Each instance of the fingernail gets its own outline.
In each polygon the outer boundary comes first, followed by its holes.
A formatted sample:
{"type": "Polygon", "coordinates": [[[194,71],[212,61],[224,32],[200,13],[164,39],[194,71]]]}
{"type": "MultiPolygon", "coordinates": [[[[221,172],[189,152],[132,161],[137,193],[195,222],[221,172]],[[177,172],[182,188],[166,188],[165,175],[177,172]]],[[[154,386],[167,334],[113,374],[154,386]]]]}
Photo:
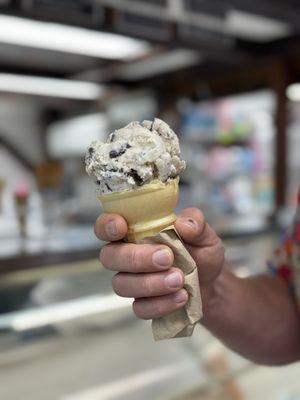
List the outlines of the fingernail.
{"type": "Polygon", "coordinates": [[[170,266],[172,261],[170,252],[169,251],[165,249],[161,249],[161,250],[156,251],[153,255],[152,259],[154,264],[160,267],[163,267],[170,266]]]}
{"type": "Polygon", "coordinates": [[[181,274],[177,272],[174,272],[166,276],[165,281],[166,286],[170,288],[178,288],[182,286],[183,280],[181,274]]]}
{"type": "Polygon", "coordinates": [[[187,298],[187,293],[185,291],[181,290],[182,291],[179,291],[173,295],[173,300],[177,303],[181,303],[186,302],[187,298]]]}
{"type": "Polygon", "coordinates": [[[183,224],[190,226],[193,230],[198,230],[199,226],[196,220],[192,218],[179,217],[177,221],[178,221],[183,224]]]}
{"type": "Polygon", "coordinates": [[[108,221],[105,226],[105,230],[108,236],[112,237],[116,237],[118,232],[117,231],[117,226],[115,222],[115,221],[111,220],[112,221],[108,221]]]}

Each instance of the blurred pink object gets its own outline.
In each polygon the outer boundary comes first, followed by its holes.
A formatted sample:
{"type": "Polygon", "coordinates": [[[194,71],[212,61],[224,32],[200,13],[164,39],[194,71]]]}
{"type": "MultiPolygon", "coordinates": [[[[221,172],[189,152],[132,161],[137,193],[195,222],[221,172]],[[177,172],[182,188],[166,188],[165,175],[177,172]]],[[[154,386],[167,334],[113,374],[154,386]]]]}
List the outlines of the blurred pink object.
{"type": "Polygon", "coordinates": [[[28,197],[30,192],[30,189],[28,183],[25,181],[19,181],[15,187],[14,190],[14,197],[17,198],[21,198],[28,197]]]}

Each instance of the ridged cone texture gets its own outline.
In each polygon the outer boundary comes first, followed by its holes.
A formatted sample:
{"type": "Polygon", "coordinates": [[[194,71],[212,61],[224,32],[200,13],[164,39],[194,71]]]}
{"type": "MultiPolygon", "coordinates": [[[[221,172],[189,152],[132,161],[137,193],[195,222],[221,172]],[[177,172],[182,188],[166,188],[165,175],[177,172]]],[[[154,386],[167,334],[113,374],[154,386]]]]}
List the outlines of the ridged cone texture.
{"type": "Polygon", "coordinates": [[[128,226],[128,232],[126,240],[130,242],[137,242],[143,238],[155,235],[165,228],[173,224],[176,218],[174,212],[178,198],[178,185],[179,179],[176,178],[164,183],[158,180],[155,180],[136,189],[128,190],[100,195],[98,197],[102,204],[103,210],[108,213],[116,213],[123,216],[127,222],[128,226]]]}

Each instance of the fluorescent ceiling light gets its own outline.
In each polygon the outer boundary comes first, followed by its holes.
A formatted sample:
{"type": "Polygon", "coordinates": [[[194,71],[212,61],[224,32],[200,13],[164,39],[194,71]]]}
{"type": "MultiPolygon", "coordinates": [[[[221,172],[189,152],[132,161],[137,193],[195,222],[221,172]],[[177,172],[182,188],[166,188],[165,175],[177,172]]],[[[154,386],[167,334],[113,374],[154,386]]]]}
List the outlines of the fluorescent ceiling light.
{"type": "Polygon", "coordinates": [[[230,10],[226,16],[226,28],[227,32],[231,33],[241,38],[256,41],[268,41],[273,40],[287,36],[291,33],[291,29],[289,25],[283,22],[273,19],[237,10],[230,10]]]}
{"type": "Polygon", "coordinates": [[[155,56],[144,60],[133,62],[127,65],[122,66],[117,74],[119,78],[130,80],[134,80],[146,78],[157,75],[178,70],[194,65],[198,64],[202,61],[203,57],[199,52],[191,50],[177,49],[164,54],[155,56]]]}
{"type": "Polygon", "coordinates": [[[12,74],[0,73],[0,92],[13,93],[51,97],[56,97],[68,99],[83,100],[96,100],[103,94],[104,88],[94,83],[81,81],[61,79],[56,79],[12,74]]]}
{"type": "Polygon", "coordinates": [[[144,54],[150,49],[150,45],[143,41],[116,34],[99,32],[81,28],[67,26],[55,23],[40,22],[16,17],[0,15],[0,42],[29,47],[63,52],[99,58],[110,59],[128,59],[135,58],[144,54]]]}
{"type": "Polygon", "coordinates": [[[288,87],[286,92],[287,98],[291,101],[300,101],[300,83],[296,83],[289,86],[288,87]]]}

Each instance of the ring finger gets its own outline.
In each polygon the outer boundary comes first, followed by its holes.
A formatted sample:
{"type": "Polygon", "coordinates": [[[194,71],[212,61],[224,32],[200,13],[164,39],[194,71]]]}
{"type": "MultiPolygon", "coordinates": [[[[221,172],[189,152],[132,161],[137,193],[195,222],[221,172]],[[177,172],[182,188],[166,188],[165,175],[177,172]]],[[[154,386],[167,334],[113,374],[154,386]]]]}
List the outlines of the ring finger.
{"type": "Polygon", "coordinates": [[[165,272],[160,272],[147,274],[147,273],[142,274],[119,273],[113,277],[112,284],[114,289],[117,294],[123,297],[143,298],[147,297],[160,296],[172,293],[183,287],[184,281],[184,277],[182,271],[177,268],[172,268],[165,272]]]}

